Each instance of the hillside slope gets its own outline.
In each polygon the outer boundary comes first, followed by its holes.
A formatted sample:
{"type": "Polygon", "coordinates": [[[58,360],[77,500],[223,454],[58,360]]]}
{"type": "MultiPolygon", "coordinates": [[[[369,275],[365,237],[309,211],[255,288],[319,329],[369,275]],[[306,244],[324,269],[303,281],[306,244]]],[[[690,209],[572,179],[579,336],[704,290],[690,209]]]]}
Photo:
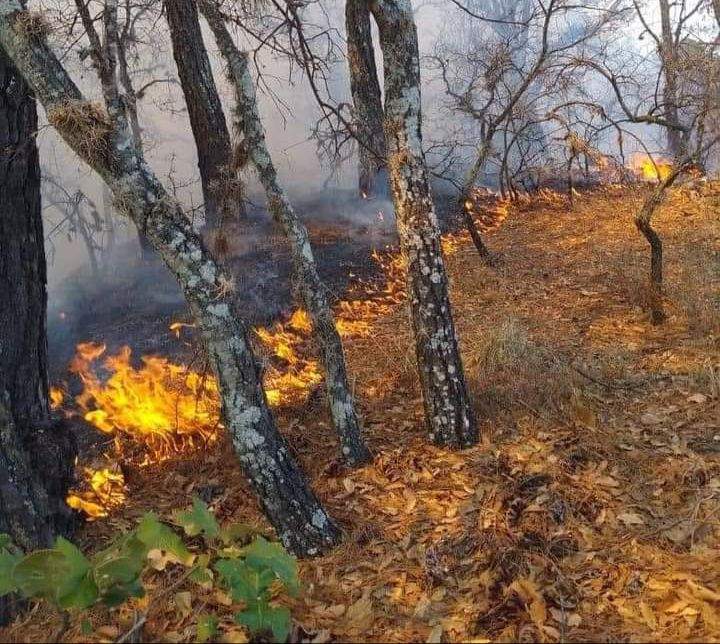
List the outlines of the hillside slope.
{"type": "MultiPolygon", "coordinates": [[[[295,619],[309,635],[304,641],[455,641],[720,640],[720,327],[720,184],[708,183],[676,189],[654,219],[665,242],[669,320],[653,327],[643,306],[647,248],[631,221],[644,189],[607,188],[579,196],[572,211],[561,196],[551,194],[517,206],[487,241],[501,259],[495,269],[481,265],[470,242],[461,236],[450,243],[449,265],[456,319],[469,381],[484,435],[482,445],[460,453],[426,445],[408,319],[401,306],[374,322],[372,335],[347,341],[347,350],[375,461],[361,470],[346,471],[335,460],[336,448],[320,396],[301,409],[279,410],[279,419],[320,495],[347,532],[346,543],[326,557],[301,563],[304,594],[291,604],[295,619]]],[[[238,473],[230,448],[221,441],[212,451],[128,473],[126,503],[109,518],[85,526],[81,539],[88,547],[152,509],[167,517],[200,489],[209,490],[218,516],[264,525],[238,473]]],[[[175,609],[171,594],[160,594],[173,581],[159,575],[148,580],[151,606],[145,634],[149,639],[193,641],[194,616],[175,609]]],[[[14,641],[41,641],[60,621],[42,607],[0,634],[14,641]]],[[[231,611],[215,594],[194,593],[195,610],[228,616],[221,626],[228,641],[243,641],[243,634],[231,622],[231,611]]],[[[132,624],[131,611],[93,614],[94,639],[113,640],[132,624]]],[[[64,635],[68,639],[85,640],[77,620],[64,635]]]]}

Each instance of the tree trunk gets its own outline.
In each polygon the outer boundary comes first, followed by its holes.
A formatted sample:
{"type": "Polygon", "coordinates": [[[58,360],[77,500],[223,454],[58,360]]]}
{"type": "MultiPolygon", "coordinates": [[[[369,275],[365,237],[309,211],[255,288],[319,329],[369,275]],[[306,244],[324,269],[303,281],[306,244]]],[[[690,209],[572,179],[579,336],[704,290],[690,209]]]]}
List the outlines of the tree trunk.
{"type": "MultiPolygon", "coordinates": [[[[680,124],[678,77],[678,54],[672,26],[669,0],[659,0],[661,23],[661,42],[659,54],[663,68],[664,83],[663,88],[663,107],[666,120],[672,124],[680,124]]],[[[668,150],[676,161],[686,155],[684,136],[681,131],[673,127],[666,127],[668,150]]]]}
{"type": "Polygon", "coordinates": [[[377,185],[379,181],[386,182],[382,172],[385,168],[386,147],[383,126],[383,112],[381,92],[375,60],[370,17],[367,0],[347,0],[345,7],[347,50],[352,95],[359,142],[359,159],[358,174],[360,195],[364,198],[375,195],[379,187],[384,193],[387,187],[377,185]]]}
{"type": "Polygon", "coordinates": [[[678,177],[688,166],[688,162],[677,163],[669,174],[653,191],[645,200],[635,219],[636,226],[649,243],[650,247],[650,267],[649,296],[652,324],[660,324],[666,319],[666,315],[663,304],[663,247],[662,240],[651,224],[652,217],[657,208],[661,205],[665,198],[667,190],[671,187],[678,177]]]}
{"type": "Polygon", "coordinates": [[[472,191],[491,151],[493,131],[488,140],[487,136],[481,145],[476,159],[467,174],[465,178],[458,202],[459,207],[463,213],[465,224],[477,251],[483,261],[492,265],[492,256],[479,231],[472,214],[472,191]]]}
{"type": "Polygon", "coordinates": [[[477,442],[478,432],[466,385],[448,294],[448,280],[443,260],[439,227],[429,187],[428,177],[422,145],[419,55],[416,27],[410,0],[371,0],[370,8],[379,27],[381,47],[384,55],[385,97],[385,131],[388,150],[388,166],[402,254],[407,263],[409,304],[415,337],[417,360],[430,439],[437,444],[463,448],[477,442]]]}
{"type": "Polygon", "coordinates": [[[236,221],[245,216],[242,185],[232,170],[230,137],[220,99],[218,95],[210,63],[201,32],[195,0],[165,0],[165,9],[173,47],[173,51],[195,141],[205,205],[206,226],[210,229],[216,229],[226,222],[236,221]]]}
{"type": "MultiPolygon", "coordinates": [[[[62,423],[51,424],[48,403],[46,318],[46,271],[40,195],[40,170],[36,144],[37,118],[35,104],[25,83],[0,49],[0,199],[0,379],[0,533],[8,533],[17,545],[27,550],[50,545],[55,534],[69,534],[74,516],[65,503],[68,488],[72,482],[76,450],[72,437],[62,423]]],[[[0,599],[0,622],[10,615],[11,601],[0,599]]]]}
{"type": "MultiPolygon", "coordinates": [[[[268,407],[260,376],[260,369],[253,353],[247,328],[240,318],[228,277],[209,253],[184,212],[164,189],[135,146],[116,85],[112,81],[114,69],[102,84],[108,112],[84,98],[47,44],[16,27],[24,10],[17,0],[0,0],[0,45],[14,62],[45,108],[50,122],[69,146],[105,180],[113,195],[117,211],[127,215],[146,232],[148,239],[179,282],[205,342],[206,350],[218,381],[224,422],[230,434],[238,458],[267,515],[285,546],[298,555],[315,555],[338,542],[340,533],[312,492],[277,428],[268,407]]],[[[105,21],[109,39],[108,58],[112,61],[116,28],[117,0],[107,0],[105,21]]]]}
{"type": "Polygon", "coordinates": [[[266,145],[264,130],[257,107],[255,84],[248,68],[247,55],[236,48],[223,19],[213,2],[201,2],[200,7],[215,36],[219,48],[228,65],[228,69],[236,90],[236,130],[244,136],[241,146],[252,161],[267,195],[270,210],[276,220],[282,226],[291,246],[295,278],[302,294],[303,303],[312,320],[314,334],[322,351],[328,401],[334,424],[340,439],[342,455],[346,461],[355,466],[370,460],[370,453],[362,439],[361,428],[348,382],[343,348],[328,300],[325,287],[318,274],[307,230],[296,214],[278,180],[277,173],[266,145]]]}

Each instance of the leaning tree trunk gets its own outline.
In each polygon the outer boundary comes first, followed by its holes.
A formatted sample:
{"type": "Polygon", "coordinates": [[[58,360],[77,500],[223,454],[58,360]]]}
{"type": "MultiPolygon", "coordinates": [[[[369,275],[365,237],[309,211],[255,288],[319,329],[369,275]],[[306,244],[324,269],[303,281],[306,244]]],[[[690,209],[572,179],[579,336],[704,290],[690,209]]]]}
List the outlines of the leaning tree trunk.
{"type": "MultiPolygon", "coordinates": [[[[381,90],[375,60],[371,28],[370,14],[366,0],[347,0],[345,8],[347,47],[351,89],[357,130],[356,134],[359,148],[359,164],[358,169],[359,191],[364,198],[375,195],[378,187],[376,182],[385,181],[380,172],[385,169],[386,148],[383,127],[383,112],[381,90]]],[[[387,187],[382,186],[383,193],[387,187]]]]}
{"type": "Polygon", "coordinates": [[[482,260],[489,264],[492,264],[492,256],[479,231],[472,213],[472,191],[476,184],[482,170],[491,151],[491,147],[492,133],[488,140],[487,136],[479,147],[477,158],[468,171],[463,184],[458,201],[458,205],[463,215],[466,228],[469,233],[475,247],[482,260]]]}
{"type": "Polygon", "coordinates": [[[200,28],[196,0],[165,0],[165,9],[173,47],[173,51],[195,141],[205,206],[206,223],[209,229],[216,229],[226,222],[236,221],[245,215],[242,185],[232,170],[230,137],[225,117],[215,83],[209,59],[200,28]]]}
{"type": "Polygon", "coordinates": [[[361,428],[348,382],[345,360],[341,340],[336,328],[324,285],[319,277],[307,230],[297,215],[278,180],[277,173],[267,147],[264,130],[257,106],[255,84],[249,70],[247,54],[238,50],[233,41],[222,16],[212,1],[206,2],[201,0],[200,7],[215,36],[219,48],[227,63],[230,77],[234,83],[236,96],[236,132],[245,136],[240,144],[243,155],[251,159],[266,193],[270,211],[283,228],[291,246],[295,277],[305,306],[312,320],[313,331],[322,352],[328,400],[333,422],[340,439],[342,455],[349,464],[356,465],[369,461],[370,453],[362,439],[361,428]]]}
{"type": "Polygon", "coordinates": [[[651,220],[654,213],[664,200],[668,189],[688,166],[688,162],[683,162],[676,165],[666,178],[661,182],[645,200],[635,219],[635,225],[648,242],[650,246],[650,269],[649,296],[652,324],[661,324],[666,318],[663,302],[663,248],[662,239],[652,226],[651,220]]]}
{"type": "Polygon", "coordinates": [[[385,131],[388,150],[388,165],[402,254],[407,263],[409,303],[415,338],[417,360],[430,439],[438,444],[456,447],[470,446],[477,441],[478,432],[466,385],[448,294],[448,280],[443,260],[439,227],[429,187],[428,177],[422,145],[419,54],[416,28],[410,0],[371,0],[370,8],[379,27],[381,47],[384,55],[385,89],[385,131]]]}
{"type": "MultiPolygon", "coordinates": [[[[55,534],[68,534],[72,526],[72,512],[64,502],[73,477],[75,446],[71,436],[63,424],[50,422],[47,387],[46,274],[40,191],[40,172],[36,142],[37,118],[35,104],[27,86],[5,55],[0,49],[0,440],[0,533],[8,533],[15,543],[25,549],[49,546],[55,534]]],[[[10,601],[0,599],[0,623],[10,615],[10,601]]]]}
{"type": "Polygon", "coordinates": [[[260,369],[251,348],[248,330],[240,318],[229,279],[207,250],[185,213],[165,190],[133,143],[132,136],[117,89],[112,62],[117,34],[117,0],[106,0],[105,27],[111,41],[108,48],[111,73],[102,81],[107,111],[84,98],[45,41],[28,35],[22,27],[27,14],[18,0],[0,0],[0,46],[13,61],[45,108],[50,122],[70,147],[104,179],[113,194],[116,208],[145,230],[148,239],[179,282],[205,342],[206,350],[218,381],[224,422],[230,434],[236,454],[269,519],[285,546],[298,555],[314,555],[338,543],[340,533],[312,492],[277,428],[270,412],[262,385],[260,369]]]}

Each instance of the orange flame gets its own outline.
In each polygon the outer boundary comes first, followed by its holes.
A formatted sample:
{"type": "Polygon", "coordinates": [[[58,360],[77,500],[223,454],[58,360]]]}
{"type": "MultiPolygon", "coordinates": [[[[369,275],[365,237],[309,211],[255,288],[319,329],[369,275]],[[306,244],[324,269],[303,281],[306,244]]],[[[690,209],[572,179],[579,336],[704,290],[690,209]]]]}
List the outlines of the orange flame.
{"type": "Polygon", "coordinates": [[[125,488],[123,475],[119,472],[113,472],[107,468],[96,470],[89,468],[84,468],[85,479],[89,488],[84,491],[71,491],[66,500],[67,504],[74,509],[84,512],[90,520],[108,516],[110,510],[123,504],[125,500],[125,488]]]}
{"type": "Polygon", "coordinates": [[[111,374],[104,384],[96,374],[94,362],[105,353],[106,345],[91,343],[78,344],[76,356],[71,365],[71,370],[81,378],[85,390],[75,399],[80,408],[85,411],[84,418],[103,432],[126,434],[148,447],[148,451],[160,458],[175,450],[194,445],[198,438],[204,443],[215,438],[219,415],[219,407],[216,381],[182,365],[177,365],[157,356],[142,357],[143,366],[136,369],[131,363],[131,349],[124,346],[117,355],[105,357],[104,366],[111,374]]]}
{"type": "Polygon", "coordinates": [[[49,387],[49,394],[51,409],[57,409],[63,404],[64,400],[64,392],[58,387],[49,387]]]}
{"type": "Polygon", "coordinates": [[[671,161],[661,156],[654,157],[644,153],[637,153],[632,156],[630,164],[631,169],[635,172],[638,177],[646,181],[663,181],[671,174],[673,167],[671,161]]]}

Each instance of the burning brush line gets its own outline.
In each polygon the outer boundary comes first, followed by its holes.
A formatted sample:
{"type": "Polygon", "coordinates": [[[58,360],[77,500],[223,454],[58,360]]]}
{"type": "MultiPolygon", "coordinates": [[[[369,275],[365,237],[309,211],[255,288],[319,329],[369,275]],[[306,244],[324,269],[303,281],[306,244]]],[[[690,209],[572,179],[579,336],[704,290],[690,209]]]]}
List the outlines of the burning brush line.
{"type": "MultiPolygon", "coordinates": [[[[118,459],[134,460],[141,466],[162,461],[184,452],[206,447],[216,441],[220,428],[220,399],[217,382],[212,375],[196,371],[187,365],[175,364],[162,356],[142,356],[140,368],[132,364],[130,347],[123,347],[117,354],[108,356],[104,343],[80,343],[69,370],[82,381],[84,391],[74,399],[74,406],[90,424],[105,434],[112,435],[118,459]],[[142,455],[134,459],[130,449],[142,455]]],[[[311,322],[306,310],[298,309],[285,321],[268,328],[255,328],[260,345],[269,356],[263,384],[270,406],[302,404],[323,379],[319,363],[312,355],[311,322]]],[[[379,281],[359,280],[351,285],[346,296],[335,308],[337,329],[343,339],[363,337],[371,333],[373,323],[405,301],[405,264],[397,250],[372,254],[383,276],[379,281]]],[[[68,504],[94,518],[102,517],[124,501],[124,481],[121,473],[106,468],[94,470],[85,466],[82,490],[70,493],[68,504]]],[[[468,234],[464,231],[443,236],[443,252],[452,256],[467,240],[468,234]]],[[[65,395],[61,389],[53,387],[50,393],[53,408],[65,407],[65,395]]],[[[496,201],[495,226],[508,215],[508,202],[496,201]]],[[[188,324],[176,321],[169,328],[178,337],[188,324]]]]}

